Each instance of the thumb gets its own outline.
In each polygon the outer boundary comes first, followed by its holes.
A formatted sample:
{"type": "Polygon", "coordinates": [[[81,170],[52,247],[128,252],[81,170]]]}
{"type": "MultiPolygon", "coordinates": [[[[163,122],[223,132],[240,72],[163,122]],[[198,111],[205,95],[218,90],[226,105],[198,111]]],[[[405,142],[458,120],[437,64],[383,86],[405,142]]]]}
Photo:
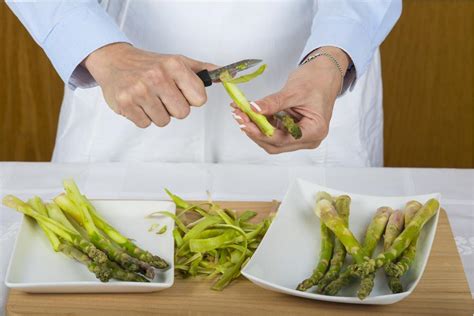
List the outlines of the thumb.
{"type": "Polygon", "coordinates": [[[287,109],[291,107],[287,94],[282,91],[269,95],[261,99],[250,103],[255,111],[260,113],[264,115],[271,115],[283,110],[287,109]]]}

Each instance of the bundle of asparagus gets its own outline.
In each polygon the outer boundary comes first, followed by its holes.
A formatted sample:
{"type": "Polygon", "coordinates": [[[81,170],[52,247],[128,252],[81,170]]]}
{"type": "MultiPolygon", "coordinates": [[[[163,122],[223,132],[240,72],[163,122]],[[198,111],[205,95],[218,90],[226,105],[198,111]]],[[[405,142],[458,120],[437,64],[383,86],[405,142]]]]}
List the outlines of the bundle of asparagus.
{"type": "Polygon", "coordinates": [[[169,266],[164,260],[140,248],[104,220],[90,202],[79,190],[73,180],[67,180],[63,182],[66,193],[55,198],[53,203],[45,203],[38,197],[34,197],[26,203],[12,195],[4,196],[3,204],[35,219],[48,238],[54,251],[61,252],[67,256],[74,259],[83,264],[103,282],[113,279],[136,282],[149,282],[147,278],[153,279],[155,275],[154,268],[164,269],[169,266]]]}
{"type": "Polygon", "coordinates": [[[378,268],[384,267],[388,285],[393,293],[400,293],[403,289],[399,278],[406,273],[415,257],[417,239],[425,223],[436,214],[440,203],[434,199],[430,199],[422,206],[418,201],[411,201],[406,204],[404,211],[394,211],[388,207],[379,208],[372,219],[366,231],[364,243],[360,244],[348,227],[347,216],[349,209],[350,198],[346,196],[340,196],[335,199],[325,192],[319,192],[316,199],[315,214],[321,219],[321,231],[322,239],[320,260],[311,277],[305,280],[297,286],[298,290],[305,291],[314,286],[318,286],[317,293],[328,295],[335,295],[345,286],[355,279],[360,278],[360,285],[356,295],[362,300],[369,296],[374,286],[375,273],[378,268]],[[345,257],[340,250],[331,254],[332,250],[331,245],[335,244],[334,249],[339,244],[351,255],[354,262],[348,266],[344,271],[340,272],[345,257]],[[372,259],[373,253],[383,234],[384,236],[384,251],[372,259]],[[336,241],[332,241],[333,237],[327,230],[331,231],[336,241]],[[403,230],[404,222],[406,226],[403,230]],[[344,205],[342,200],[346,201],[344,205]]]}
{"type": "Polygon", "coordinates": [[[271,216],[258,223],[251,223],[250,220],[256,216],[256,212],[248,210],[240,214],[233,210],[220,207],[210,199],[207,203],[197,204],[190,204],[167,190],[166,191],[177,206],[177,215],[166,212],[156,212],[149,216],[157,216],[165,215],[174,219],[176,226],[173,232],[175,243],[175,268],[177,273],[184,277],[204,277],[208,279],[217,279],[211,288],[215,290],[222,290],[233,280],[240,276],[240,271],[255,251],[271,223],[271,216]]]}

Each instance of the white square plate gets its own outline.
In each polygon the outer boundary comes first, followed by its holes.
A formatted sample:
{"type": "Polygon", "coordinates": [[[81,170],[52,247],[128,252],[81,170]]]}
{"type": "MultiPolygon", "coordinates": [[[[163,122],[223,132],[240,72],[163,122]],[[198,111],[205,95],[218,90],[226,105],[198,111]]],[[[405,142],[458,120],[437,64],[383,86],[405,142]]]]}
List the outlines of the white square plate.
{"type": "MultiPolygon", "coordinates": [[[[320,248],[320,221],[313,212],[314,197],[318,191],[326,191],[333,195],[348,194],[352,199],[350,217],[350,229],[361,242],[367,226],[378,207],[383,206],[389,206],[395,209],[402,208],[407,201],[415,199],[422,203],[431,198],[441,199],[439,193],[413,196],[391,197],[361,195],[338,191],[298,179],[292,183],[283,200],[275,219],[255,253],[245,267],[242,274],[256,284],[270,290],[311,299],[344,303],[367,304],[391,304],[399,301],[410,295],[421,278],[427,262],[435,234],[439,213],[425,225],[419,239],[416,258],[411,268],[406,275],[402,277],[405,292],[393,295],[387,286],[383,271],[379,271],[376,277],[374,289],[369,297],[361,302],[356,296],[357,282],[343,289],[338,296],[327,296],[314,293],[314,288],[307,292],[303,292],[295,290],[298,283],[310,276],[318,260],[320,248]]],[[[381,251],[381,245],[379,245],[376,254],[381,251]]]]}
{"type": "Polygon", "coordinates": [[[135,240],[137,245],[163,258],[170,264],[170,268],[165,271],[156,269],[156,277],[150,283],[132,282],[127,282],[112,280],[106,283],[101,282],[83,265],[59,253],[54,252],[46,236],[34,220],[24,216],[6,275],[6,286],[27,292],[58,293],[115,292],[152,292],[171,287],[174,281],[174,267],[173,263],[174,251],[174,243],[172,233],[174,226],[174,221],[167,217],[146,218],[146,216],[156,211],[165,210],[175,213],[174,203],[163,201],[124,200],[92,200],[93,204],[104,218],[124,235],[135,240]],[[161,235],[148,231],[152,223],[158,223],[160,229],[163,225],[167,225],[167,231],[161,235]]]}

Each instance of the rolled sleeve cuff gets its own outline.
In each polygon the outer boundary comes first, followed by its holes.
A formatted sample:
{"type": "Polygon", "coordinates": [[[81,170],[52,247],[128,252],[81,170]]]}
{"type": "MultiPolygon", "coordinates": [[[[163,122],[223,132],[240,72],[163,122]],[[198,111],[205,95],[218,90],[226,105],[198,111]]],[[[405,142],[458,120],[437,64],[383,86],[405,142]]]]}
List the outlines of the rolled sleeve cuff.
{"type": "Polygon", "coordinates": [[[98,4],[88,4],[83,6],[76,8],[68,14],[53,28],[44,41],[42,45],[60,76],[67,85],[73,90],[78,87],[85,88],[96,86],[96,82],[86,68],[81,65],[81,62],[91,53],[99,48],[111,43],[122,42],[130,42],[113,20],[98,4]]]}
{"type": "Polygon", "coordinates": [[[301,58],[302,61],[309,53],[318,48],[324,46],[332,46],[337,47],[345,51],[352,60],[353,65],[347,72],[343,83],[342,94],[355,86],[356,79],[363,75],[367,68],[370,62],[372,54],[371,41],[367,31],[361,23],[352,19],[341,17],[333,17],[331,18],[316,18],[312,27],[312,32],[303,51],[301,58]]]}

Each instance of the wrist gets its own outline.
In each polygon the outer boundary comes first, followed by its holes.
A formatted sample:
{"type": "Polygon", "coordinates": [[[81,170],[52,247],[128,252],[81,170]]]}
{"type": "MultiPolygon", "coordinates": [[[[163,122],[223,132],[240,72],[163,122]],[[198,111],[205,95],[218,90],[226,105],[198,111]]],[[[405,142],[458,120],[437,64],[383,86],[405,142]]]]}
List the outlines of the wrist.
{"type": "Polygon", "coordinates": [[[113,62],[115,56],[119,56],[125,51],[133,47],[133,46],[128,43],[122,42],[105,45],[99,48],[88,55],[81,64],[90,72],[94,79],[99,80],[96,76],[100,76],[101,70],[107,69],[111,62],[113,62]]]}
{"type": "Polygon", "coordinates": [[[339,48],[331,46],[324,46],[314,50],[305,57],[301,64],[301,66],[311,71],[315,76],[320,78],[323,77],[327,87],[326,91],[331,91],[331,95],[339,95],[342,89],[344,78],[350,64],[350,57],[345,52],[345,51],[339,48]]]}

